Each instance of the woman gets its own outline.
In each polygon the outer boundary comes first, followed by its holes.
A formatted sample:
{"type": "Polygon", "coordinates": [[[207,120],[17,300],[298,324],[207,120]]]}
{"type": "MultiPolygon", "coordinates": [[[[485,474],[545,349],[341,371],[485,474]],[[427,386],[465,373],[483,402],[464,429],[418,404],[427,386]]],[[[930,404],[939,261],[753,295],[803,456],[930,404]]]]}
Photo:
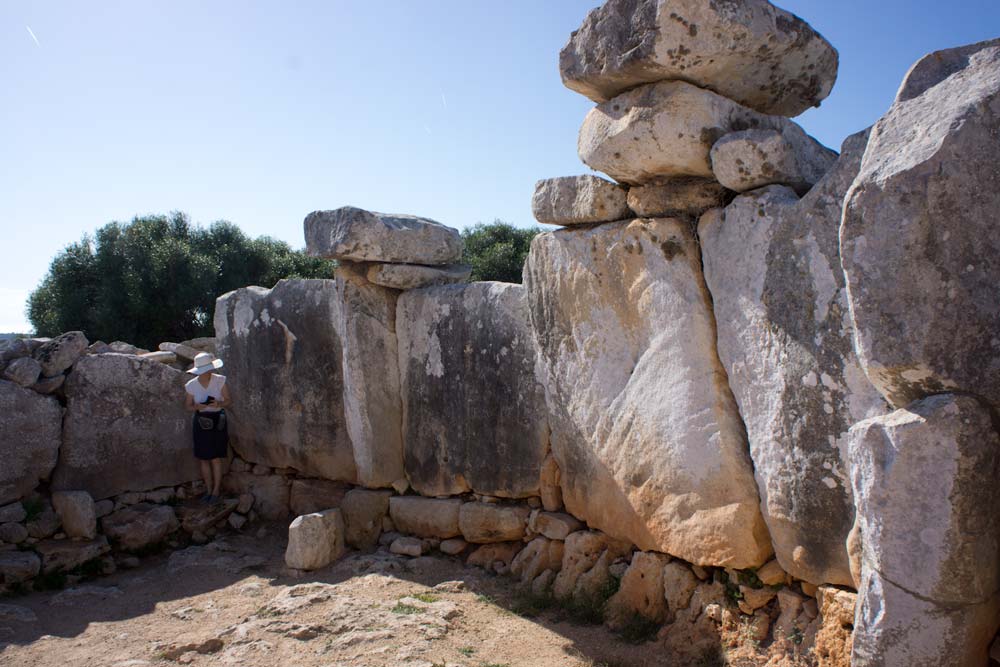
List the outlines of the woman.
{"type": "Polygon", "coordinates": [[[188,411],[194,412],[193,427],[194,455],[199,461],[207,492],[202,501],[213,504],[219,497],[224,460],[228,452],[228,436],[225,409],[231,402],[225,376],[211,372],[222,367],[223,362],[209,353],[203,352],[196,355],[193,367],[187,372],[197,376],[185,384],[186,395],[185,406],[188,411]]]}

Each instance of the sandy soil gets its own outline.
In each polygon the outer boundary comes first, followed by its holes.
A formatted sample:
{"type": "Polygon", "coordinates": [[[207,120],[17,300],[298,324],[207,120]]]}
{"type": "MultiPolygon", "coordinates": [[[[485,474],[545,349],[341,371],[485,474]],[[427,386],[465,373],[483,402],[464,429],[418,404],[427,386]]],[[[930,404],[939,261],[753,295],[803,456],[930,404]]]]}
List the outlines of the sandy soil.
{"type": "Polygon", "coordinates": [[[684,666],[668,657],[656,642],[630,644],[600,626],[574,624],[552,609],[530,618],[520,615],[524,602],[513,596],[512,582],[442,556],[409,560],[383,553],[371,555],[353,554],[331,567],[295,578],[283,566],[284,540],[280,526],[270,526],[269,537],[229,536],[204,546],[145,559],[138,569],[122,571],[63,590],[0,599],[0,665],[23,667],[141,667],[145,665],[300,665],[306,667],[531,667],[535,666],[608,667],[684,666]]]}

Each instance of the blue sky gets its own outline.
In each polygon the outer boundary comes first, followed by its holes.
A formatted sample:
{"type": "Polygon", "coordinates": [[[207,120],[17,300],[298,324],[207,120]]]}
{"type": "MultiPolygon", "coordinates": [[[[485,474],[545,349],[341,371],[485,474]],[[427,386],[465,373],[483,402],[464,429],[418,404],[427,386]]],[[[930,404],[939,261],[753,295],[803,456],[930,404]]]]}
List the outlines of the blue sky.
{"type": "MultiPolygon", "coordinates": [[[[578,127],[591,102],[560,85],[557,52],[597,0],[427,0],[256,2],[212,1],[0,2],[0,218],[4,251],[0,271],[0,331],[27,330],[23,302],[60,248],[111,220],[127,220],[137,214],[185,210],[197,223],[228,219],[254,235],[268,234],[302,247],[302,220],[309,211],[351,204],[376,210],[420,214],[459,228],[496,218],[531,226],[530,199],[537,178],[588,172],[574,151],[578,127]]],[[[944,8],[927,0],[790,0],[780,5],[808,20],[838,48],[842,60],[838,82],[828,101],[798,118],[806,130],[835,148],[847,134],[871,124],[887,109],[907,68],[925,52],[1000,36],[1000,1],[956,0],[944,8]]]]}

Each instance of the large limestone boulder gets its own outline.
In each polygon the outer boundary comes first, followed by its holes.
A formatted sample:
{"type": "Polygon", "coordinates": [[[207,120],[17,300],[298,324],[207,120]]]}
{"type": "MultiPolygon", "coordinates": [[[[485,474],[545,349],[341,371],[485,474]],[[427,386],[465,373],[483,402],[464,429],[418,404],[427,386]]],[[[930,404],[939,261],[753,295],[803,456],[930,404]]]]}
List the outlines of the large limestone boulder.
{"type": "Polygon", "coordinates": [[[462,504],[459,516],[459,527],[465,540],[471,543],[491,543],[521,540],[525,535],[530,510],[522,506],[506,506],[475,502],[462,504]]]}
{"type": "Polygon", "coordinates": [[[17,500],[31,492],[41,480],[48,478],[56,464],[61,440],[63,410],[55,398],[44,396],[11,382],[0,380],[0,444],[0,458],[4,463],[0,468],[0,505],[17,500]]]}
{"type": "Polygon", "coordinates": [[[629,208],[639,217],[673,217],[685,215],[697,216],[709,209],[722,206],[731,198],[732,193],[713,179],[695,178],[675,178],[658,184],[632,187],[628,189],[627,200],[629,208]]]}
{"type": "Polygon", "coordinates": [[[662,182],[677,177],[715,178],[709,153],[716,141],[727,134],[738,130],[755,129],[775,130],[800,153],[821,151],[821,146],[792,121],[782,117],[761,114],[720,95],[682,81],[663,81],[630,90],[592,109],[585,118],[578,137],[578,153],[583,162],[621,182],[636,185],[662,182]]]}
{"type": "Polygon", "coordinates": [[[342,341],[343,397],[344,417],[357,471],[358,483],[370,487],[389,487],[396,481],[404,478],[402,429],[403,411],[401,400],[396,327],[398,291],[373,284],[366,278],[362,267],[344,262],[337,269],[335,275],[337,300],[334,304],[334,323],[342,341]]]}
{"type": "Polygon", "coordinates": [[[995,289],[1000,279],[1000,227],[995,222],[1000,203],[1000,161],[996,148],[1000,124],[1000,39],[927,55],[911,68],[891,109],[875,126],[859,173],[845,202],[841,232],[843,268],[846,274],[860,357],[868,377],[896,408],[928,394],[956,390],[972,392],[1000,406],[1000,316],[995,289]]]}
{"type": "Polygon", "coordinates": [[[640,84],[671,79],[685,80],[719,93],[765,113],[794,116],[819,103],[829,94],[837,77],[838,53],[826,40],[801,19],[762,0],[744,0],[738,3],[697,0],[610,0],[590,12],[580,29],[574,32],[560,54],[560,71],[565,85],[599,103],[640,84]]]}
{"type": "Polygon", "coordinates": [[[864,421],[852,428],[850,446],[851,472],[862,542],[861,576],[851,664],[859,667],[909,665],[986,665],[988,649],[997,628],[1000,609],[1000,568],[997,557],[1000,547],[1000,486],[995,482],[1000,474],[1000,435],[996,432],[992,411],[970,397],[944,394],[930,397],[885,416],[864,421]]]}
{"type": "Polygon", "coordinates": [[[86,356],[77,361],[64,386],[67,400],[66,415],[63,426],[63,442],[52,480],[53,490],[85,490],[97,501],[132,490],[136,492],[185,483],[200,478],[197,463],[192,454],[191,416],[184,408],[184,383],[190,376],[165,365],[133,356],[112,353],[86,356]]]}
{"type": "Polygon", "coordinates": [[[460,536],[459,519],[462,501],[458,499],[439,499],[416,496],[395,496],[389,499],[389,515],[398,531],[421,537],[446,539],[460,536]]]}
{"type": "Polygon", "coordinates": [[[365,551],[374,549],[377,545],[380,534],[383,520],[388,515],[391,491],[381,490],[353,489],[346,494],[341,505],[341,509],[345,525],[345,541],[349,546],[365,551]]]}
{"type": "Polygon", "coordinates": [[[626,200],[627,189],[604,179],[591,175],[582,175],[544,179],[537,182],[532,200],[532,208],[535,219],[542,224],[569,225],[612,221],[631,217],[626,200]]]}
{"type": "Polygon", "coordinates": [[[293,468],[305,475],[352,482],[357,480],[357,470],[345,423],[343,404],[342,338],[332,325],[341,305],[334,280],[282,280],[271,290],[251,286],[230,292],[218,298],[214,320],[218,355],[225,363],[224,371],[234,403],[228,409],[231,445],[244,459],[275,467],[293,468]]]}
{"type": "Polygon", "coordinates": [[[123,508],[100,519],[102,532],[119,548],[128,551],[137,551],[160,544],[172,533],[179,528],[180,524],[173,508],[166,505],[155,505],[143,502],[123,508]]]}
{"type": "Polygon", "coordinates": [[[305,218],[304,227],[307,250],[312,255],[341,260],[437,265],[458,262],[462,252],[462,243],[459,231],[429,219],[411,215],[377,213],[354,207],[343,207],[338,209],[312,212],[305,218]]]}
{"type": "Polygon", "coordinates": [[[285,563],[290,568],[305,570],[312,570],[322,568],[338,559],[345,553],[344,538],[344,524],[341,509],[331,509],[298,517],[289,525],[288,540],[285,556],[285,563]]]}
{"type": "Polygon", "coordinates": [[[40,362],[43,377],[53,377],[62,373],[70,368],[86,351],[90,343],[81,331],[74,331],[64,333],[42,344],[32,353],[34,358],[40,362]]]}
{"type": "Polygon", "coordinates": [[[777,184],[787,185],[803,195],[825,175],[837,159],[837,153],[815,142],[803,142],[798,145],[794,144],[778,131],[762,129],[736,132],[726,135],[714,144],[710,153],[713,171],[717,180],[725,187],[737,192],[744,192],[768,185],[777,184]]]}
{"type": "Polygon", "coordinates": [[[57,491],[52,494],[52,504],[61,521],[64,532],[71,538],[93,540],[97,533],[97,520],[94,500],[87,491],[57,491]]]}
{"type": "Polygon", "coordinates": [[[608,601],[605,616],[606,621],[612,629],[623,629],[637,617],[661,624],[666,618],[668,609],[664,589],[663,571],[665,566],[670,560],[669,556],[652,552],[636,552],[633,556],[628,568],[622,577],[618,591],[608,601]]]}
{"type": "Polygon", "coordinates": [[[790,188],[773,186],[736,198],[727,208],[710,211],[701,218],[698,228],[706,277],[718,326],[718,349],[746,427],[764,515],[780,565],[795,577],[811,582],[853,586],[845,545],[854,513],[846,465],[846,435],[852,424],[885,411],[885,403],[866,379],[854,351],[845,283],[840,267],[838,232],[842,199],[858,169],[868,134],[863,132],[846,139],[843,154],[834,169],[801,201],[790,188]]]}
{"type": "Polygon", "coordinates": [[[470,491],[493,496],[519,498],[538,495],[541,466],[548,446],[548,424],[543,389],[535,375],[536,353],[528,317],[526,292],[521,285],[492,282],[482,282],[465,285],[443,286],[405,292],[398,300],[397,328],[402,392],[406,473],[414,489],[427,496],[454,495],[470,491]]]}
{"type": "Polygon", "coordinates": [[[646,550],[668,553],[700,565],[723,565],[740,568],[764,564],[772,550],[760,509],[744,428],[716,352],[715,324],[701,269],[700,253],[689,224],[677,219],[642,219],[583,230],[563,230],[536,236],[525,269],[532,319],[542,358],[552,430],[552,450],[559,464],[564,502],[568,511],[591,526],[646,550]]]}

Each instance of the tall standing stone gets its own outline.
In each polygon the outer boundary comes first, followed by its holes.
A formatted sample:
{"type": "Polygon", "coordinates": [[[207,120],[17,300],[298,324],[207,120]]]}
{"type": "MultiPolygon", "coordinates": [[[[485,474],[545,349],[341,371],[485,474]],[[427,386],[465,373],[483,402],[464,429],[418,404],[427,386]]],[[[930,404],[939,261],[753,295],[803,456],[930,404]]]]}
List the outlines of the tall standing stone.
{"type": "Polygon", "coordinates": [[[144,491],[199,479],[198,467],[192,453],[191,416],[184,408],[184,383],[190,376],[158,362],[129,355],[111,353],[85,356],[76,362],[64,385],[67,402],[66,416],[63,425],[63,442],[52,480],[52,490],[82,490],[99,500],[130,491],[144,491]]]}
{"type": "Polygon", "coordinates": [[[425,495],[453,495],[470,491],[495,496],[519,498],[539,495],[541,468],[548,446],[548,426],[543,389],[535,374],[537,355],[528,318],[528,300],[523,286],[496,282],[480,282],[467,285],[440,286],[406,292],[400,297],[398,307],[399,365],[402,383],[406,475],[415,489],[425,495]]]}
{"type": "Polygon", "coordinates": [[[1000,202],[1000,161],[996,142],[1000,131],[1000,39],[926,55],[911,68],[890,111],[875,125],[860,171],[846,199],[841,230],[842,261],[847,280],[859,355],[869,378],[896,408],[923,396],[944,391],[970,391],[1000,406],[1000,309],[995,292],[1000,281],[1000,226],[996,223],[1000,202]]]}
{"type": "Polygon", "coordinates": [[[0,460],[4,461],[0,468],[0,506],[24,497],[32,491],[41,480],[48,478],[56,464],[60,447],[63,411],[56,399],[42,395],[11,382],[0,380],[0,460]]]}
{"type": "Polygon", "coordinates": [[[911,667],[915,665],[953,665],[957,667],[977,667],[988,663],[987,653],[1000,619],[1000,487],[1000,436],[995,429],[994,412],[970,397],[945,394],[927,398],[885,416],[863,421],[851,429],[851,472],[862,543],[861,576],[851,664],[856,667],[911,667]]]}
{"type": "Polygon", "coordinates": [[[335,326],[342,343],[343,403],[345,423],[351,445],[359,483],[369,487],[389,487],[394,481],[405,478],[403,463],[402,416],[396,325],[398,291],[370,283],[361,268],[345,262],[335,272],[336,300],[333,304],[335,326]]]}
{"type": "Polygon", "coordinates": [[[747,106],[766,113],[794,116],[819,103],[829,94],[837,77],[838,55],[835,49],[803,20],[762,0],[742,0],[738,2],[707,2],[703,0],[609,0],[589,13],[580,29],[574,32],[560,54],[560,69],[564,85],[600,103],[641,84],[664,80],[685,80],[731,98],[747,106]]]}
{"type": "Polygon", "coordinates": [[[336,283],[332,280],[282,280],[271,290],[251,286],[225,294],[216,301],[215,324],[218,357],[222,358],[233,402],[228,410],[232,446],[244,459],[275,467],[293,468],[306,475],[350,482],[357,481],[357,470],[345,422],[343,403],[343,342],[334,325],[340,306],[336,283]]]}
{"type": "Polygon", "coordinates": [[[608,224],[586,230],[562,230],[535,237],[525,270],[531,317],[542,359],[552,431],[552,449],[562,474],[563,500],[569,512],[617,539],[628,540],[644,550],[665,552],[701,565],[748,567],[764,564],[773,550],[762,518],[744,428],[716,351],[716,333],[697,244],[688,223],[674,219],[642,219],[608,224]]]}
{"type": "Polygon", "coordinates": [[[718,350],[746,426],[764,514],[781,568],[798,578],[817,584],[853,585],[845,543],[853,521],[854,510],[846,461],[847,431],[857,422],[885,411],[885,404],[864,375],[853,348],[851,320],[839,255],[838,232],[842,199],[857,172],[867,139],[867,131],[848,138],[836,167],[801,200],[787,187],[771,186],[737,198],[727,208],[710,211],[701,218],[698,231],[719,334],[718,350]]]}

